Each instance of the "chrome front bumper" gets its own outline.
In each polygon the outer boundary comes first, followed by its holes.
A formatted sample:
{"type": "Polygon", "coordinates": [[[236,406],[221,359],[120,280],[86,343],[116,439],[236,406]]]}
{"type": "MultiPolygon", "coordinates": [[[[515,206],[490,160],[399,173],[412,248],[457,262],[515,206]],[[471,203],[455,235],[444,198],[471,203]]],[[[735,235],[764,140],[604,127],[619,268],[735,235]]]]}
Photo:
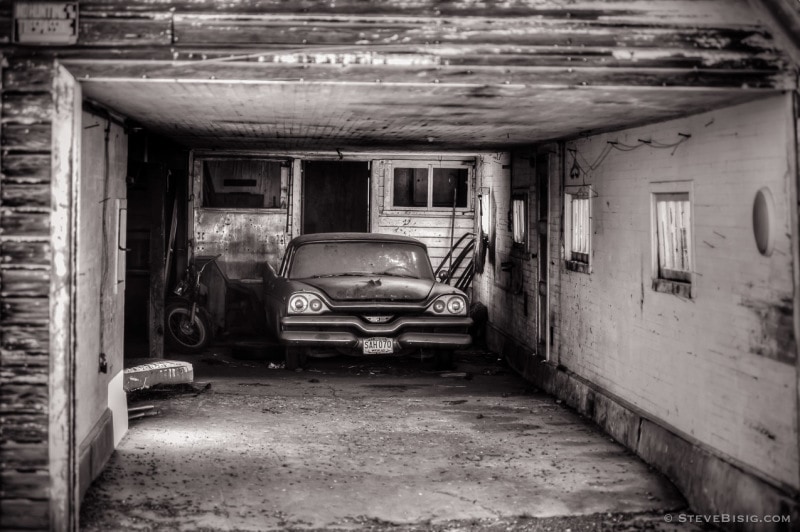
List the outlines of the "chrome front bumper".
{"type": "Polygon", "coordinates": [[[470,317],[441,317],[437,316],[423,317],[400,317],[387,324],[367,323],[355,316],[334,316],[317,315],[313,316],[288,316],[281,319],[280,341],[287,345],[317,347],[335,347],[361,349],[365,339],[375,337],[392,338],[395,351],[405,348],[452,348],[465,347],[471,345],[471,337],[466,331],[473,323],[470,317]],[[403,331],[414,328],[436,329],[432,332],[403,331]]]}

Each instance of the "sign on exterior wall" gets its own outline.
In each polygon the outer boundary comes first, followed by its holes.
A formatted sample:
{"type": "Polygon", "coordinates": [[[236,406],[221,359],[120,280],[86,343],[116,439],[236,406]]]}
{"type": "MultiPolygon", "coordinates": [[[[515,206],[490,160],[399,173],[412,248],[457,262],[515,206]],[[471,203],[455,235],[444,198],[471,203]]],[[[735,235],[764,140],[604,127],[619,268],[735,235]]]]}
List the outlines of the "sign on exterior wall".
{"type": "Polygon", "coordinates": [[[78,35],[78,2],[15,2],[13,13],[13,43],[22,44],[40,44],[44,45],[65,44],[76,44],[78,35]]]}

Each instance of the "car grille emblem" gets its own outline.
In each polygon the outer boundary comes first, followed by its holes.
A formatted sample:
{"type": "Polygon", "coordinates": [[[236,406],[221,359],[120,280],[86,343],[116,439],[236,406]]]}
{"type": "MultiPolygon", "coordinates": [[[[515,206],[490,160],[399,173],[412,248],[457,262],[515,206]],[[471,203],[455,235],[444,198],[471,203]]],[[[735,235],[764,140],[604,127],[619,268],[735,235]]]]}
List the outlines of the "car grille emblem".
{"type": "Polygon", "coordinates": [[[367,315],[363,317],[371,323],[386,323],[391,320],[393,316],[387,315],[367,315]]]}

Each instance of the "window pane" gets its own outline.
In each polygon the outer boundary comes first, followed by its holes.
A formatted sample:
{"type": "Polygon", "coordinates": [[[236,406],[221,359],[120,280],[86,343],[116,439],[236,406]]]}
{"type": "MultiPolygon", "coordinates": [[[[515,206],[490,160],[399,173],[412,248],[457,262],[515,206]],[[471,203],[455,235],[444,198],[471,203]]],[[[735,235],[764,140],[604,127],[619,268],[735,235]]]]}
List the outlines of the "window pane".
{"type": "Polygon", "coordinates": [[[427,199],[428,189],[428,168],[394,168],[393,197],[393,205],[399,207],[426,207],[428,203],[427,199]]]}
{"type": "Polygon", "coordinates": [[[527,217],[526,214],[526,201],[522,198],[515,198],[513,201],[513,209],[512,207],[513,215],[513,242],[519,244],[524,244],[526,240],[527,217]]]}
{"type": "Polygon", "coordinates": [[[490,192],[479,196],[480,226],[482,235],[487,236],[490,234],[490,225],[491,227],[490,212],[491,199],[490,192]]]}
{"type": "Polygon", "coordinates": [[[281,162],[247,159],[236,160],[209,160],[203,162],[203,207],[218,208],[286,208],[281,203],[281,162]]]}
{"type": "Polygon", "coordinates": [[[463,168],[433,168],[433,190],[432,207],[452,207],[455,194],[455,206],[464,208],[467,207],[468,183],[468,170],[463,168]]]}
{"type": "Polygon", "coordinates": [[[691,267],[690,245],[691,241],[690,208],[688,194],[670,194],[656,196],[657,239],[659,277],[667,279],[682,280],[688,280],[691,267]]]}
{"type": "Polygon", "coordinates": [[[590,235],[589,198],[579,198],[571,195],[571,222],[572,226],[571,243],[572,260],[588,261],[590,235]]]}
{"type": "Polygon", "coordinates": [[[322,242],[308,243],[298,247],[291,258],[291,265],[288,277],[292,279],[305,279],[317,276],[332,276],[353,274],[370,275],[392,275],[420,279],[434,280],[434,276],[428,256],[424,247],[414,244],[378,242],[322,242]]]}

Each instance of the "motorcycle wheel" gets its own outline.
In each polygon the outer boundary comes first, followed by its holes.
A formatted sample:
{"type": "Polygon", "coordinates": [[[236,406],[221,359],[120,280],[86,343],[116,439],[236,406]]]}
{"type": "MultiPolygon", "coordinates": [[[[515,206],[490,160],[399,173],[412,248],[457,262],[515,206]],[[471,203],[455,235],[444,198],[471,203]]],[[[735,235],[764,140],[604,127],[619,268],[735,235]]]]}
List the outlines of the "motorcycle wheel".
{"type": "Polygon", "coordinates": [[[195,353],[202,351],[212,340],[212,332],[210,320],[203,310],[198,308],[195,313],[194,320],[190,321],[191,311],[191,304],[187,302],[175,302],[168,305],[165,312],[166,330],[166,339],[169,345],[180,352],[195,353]]]}

